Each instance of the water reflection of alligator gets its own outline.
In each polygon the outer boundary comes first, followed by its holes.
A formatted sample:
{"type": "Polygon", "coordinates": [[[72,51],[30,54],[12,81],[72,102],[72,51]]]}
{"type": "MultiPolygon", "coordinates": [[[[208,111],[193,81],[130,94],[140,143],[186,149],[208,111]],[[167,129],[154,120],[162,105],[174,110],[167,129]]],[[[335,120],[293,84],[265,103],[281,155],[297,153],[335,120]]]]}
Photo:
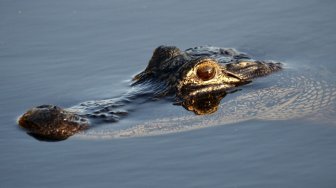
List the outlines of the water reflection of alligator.
{"type": "Polygon", "coordinates": [[[259,61],[253,60],[248,56],[233,49],[212,47],[198,47],[189,49],[182,51],[176,47],[166,46],[161,46],[156,48],[150,61],[146,69],[134,77],[130,91],[118,98],[103,100],[85,102],[75,107],[64,109],[51,105],[43,105],[32,108],[20,117],[19,121],[19,125],[25,129],[29,134],[39,139],[56,140],[60,140],[65,139],[77,132],[87,129],[97,121],[114,122],[128,113],[124,108],[127,104],[134,103],[142,103],[146,101],[171,96],[176,103],[197,114],[208,114],[217,111],[218,105],[223,97],[234,88],[238,86],[250,83],[252,79],[270,74],[281,69],[281,64],[271,61],[259,61]]]}

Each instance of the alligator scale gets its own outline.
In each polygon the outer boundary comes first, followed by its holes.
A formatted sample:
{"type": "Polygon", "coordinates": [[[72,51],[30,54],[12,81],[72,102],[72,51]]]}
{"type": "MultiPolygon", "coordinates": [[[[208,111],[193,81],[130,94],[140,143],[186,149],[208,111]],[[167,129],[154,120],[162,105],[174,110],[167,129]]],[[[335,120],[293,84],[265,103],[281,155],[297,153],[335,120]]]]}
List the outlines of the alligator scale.
{"type": "Polygon", "coordinates": [[[52,105],[42,105],[30,109],[20,117],[18,121],[19,125],[27,131],[27,133],[39,139],[50,140],[62,140],[77,133],[88,129],[101,122],[117,122],[121,117],[127,116],[132,105],[165,98],[171,100],[173,104],[180,105],[198,115],[215,113],[217,111],[221,100],[226,94],[237,91],[236,87],[248,84],[255,78],[265,76],[282,69],[282,64],[274,61],[255,60],[245,54],[229,48],[208,47],[210,46],[192,48],[182,51],[179,48],[171,46],[161,46],[156,48],[145,70],[138,74],[133,78],[131,86],[128,92],[117,98],[102,100],[84,102],[76,106],[65,109],[52,105]]]}

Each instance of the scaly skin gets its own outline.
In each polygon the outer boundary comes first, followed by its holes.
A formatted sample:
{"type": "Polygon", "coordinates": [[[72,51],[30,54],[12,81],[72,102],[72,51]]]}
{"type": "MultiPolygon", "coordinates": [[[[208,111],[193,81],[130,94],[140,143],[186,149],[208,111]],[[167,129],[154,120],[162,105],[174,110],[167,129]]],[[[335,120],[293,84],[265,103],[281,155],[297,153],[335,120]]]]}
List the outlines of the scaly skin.
{"type": "Polygon", "coordinates": [[[147,100],[169,96],[174,97],[176,103],[197,114],[208,114],[217,111],[221,99],[230,91],[236,87],[250,83],[254,78],[265,76],[282,69],[280,63],[276,63],[272,61],[259,61],[253,60],[245,54],[240,53],[234,49],[230,49],[211,47],[198,47],[189,49],[182,51],[176,47],[170,46],[161,46],[156,48],[150,61],[145,70],[134,77],[132,87],[129,92],[119,98],[96,101],[84,102],[77,106],[67,109],[63,109],[59,107],[51,105],[44,105],[32,108],[20,117],[18,123],[23,128],[31,135],[39,139],[48,140],[63,140],[76,133],[85,130],[89,128],[91,124],[97,120],[108,122],[114,122],[123,116],[127,114],[127,110],[123,109],[133,103],[145,102],[147,100]]]}

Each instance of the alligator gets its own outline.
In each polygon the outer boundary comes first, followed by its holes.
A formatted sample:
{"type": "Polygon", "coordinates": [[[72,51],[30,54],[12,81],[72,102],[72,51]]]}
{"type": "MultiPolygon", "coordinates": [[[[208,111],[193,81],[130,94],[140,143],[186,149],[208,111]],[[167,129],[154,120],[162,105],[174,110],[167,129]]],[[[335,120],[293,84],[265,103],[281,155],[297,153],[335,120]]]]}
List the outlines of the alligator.
{"type": "Polygon", "coordinates": [[[25,130],[32,136],[41,140],[63,140],[79,132],[87,130],[100,122],[115,122],[128,114],[127,106],[133,106],[130,104],[140,104],[145,102],[158,100],[164,98],[170,100],[173,104],[182,106],[186,109],[193,112],[197,115],[209,114],[217,111],[221,100],[224,97],[229,93],[236,92],[238,86],[249,84],[253,79],[265,76],[278,71],[283,67],[281,63],[269,60],[254,60],[248,55],[231,48],[223,48],[208,46],[202,46],[187,49],[183,51],[174,46],[160,46],[155,49],[151,58],[145,70],[134,76],[128,92],[117,98],[84,102],[76,106],[64,109],[54,105],[41,105],[30,109],[18,119],[19,126],[25,130]]]}

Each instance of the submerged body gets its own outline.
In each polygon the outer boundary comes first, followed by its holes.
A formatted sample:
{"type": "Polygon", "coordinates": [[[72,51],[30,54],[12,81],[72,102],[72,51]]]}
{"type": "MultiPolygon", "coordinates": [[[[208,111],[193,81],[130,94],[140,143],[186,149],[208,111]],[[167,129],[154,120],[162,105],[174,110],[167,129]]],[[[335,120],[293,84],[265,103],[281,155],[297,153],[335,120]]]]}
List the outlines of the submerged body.
{"type": "Polygon", "coordinates": [[[110,122],[114,122],[128,113],[128,104],[141,103],[151,100],[163,97],[172,97],[174,104],[178,104],[199,115],[212,113],[218,110],[218,106],[221,100],[228,92],[232,92],[236,87],[250,83],[255,78],[268,75],[282,69],[281,64],[277,62],[253,60],[247,55],[232,49],[212,47],[198,47],[189,49],[182,51],[176,47],[166,46],[160,46],[155,50],[151,59],[146,69],[134,77],[131,89],[124,95],[118,98],[104,100],[84,102],[77,106],[67,109],[62,109],[56,106],[50,105],[43,105],[31,109],[21,116],[19,120],[19,125],[27,130],[29,134],[39,139],[54,140],[62,140],[80,131],[86,130],[99,121],[110,122]]]}

